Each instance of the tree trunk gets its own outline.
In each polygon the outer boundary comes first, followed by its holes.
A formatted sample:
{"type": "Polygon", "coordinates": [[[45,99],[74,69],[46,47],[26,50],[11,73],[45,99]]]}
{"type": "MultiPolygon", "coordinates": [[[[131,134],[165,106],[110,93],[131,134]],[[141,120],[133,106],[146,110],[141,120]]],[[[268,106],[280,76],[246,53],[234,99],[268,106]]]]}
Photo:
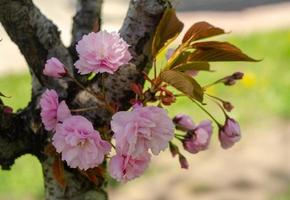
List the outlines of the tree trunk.
{"type": "MultiPolygon", "coordinates": [[[[52,169],[53,158],[44,154],[44,149],[51,139],[51,133],[45,131],[42,126],[39,115],[39,97],[46,88],[52,88],[58,91],[61,98],[66,100],[71,108],[98,104],[86,92],[81,90],[73,83],[66,79],[57,79],[46,77],[41,73],[46,60],[50,57],[57,57],[67,66],[70,72],[74,72],[77,79],[98,91],[102,83],[97,75],[90,83],[82,76],[76,74],[73,68],[73,63],[77,58],[74,46],[83,34],[100,30],[102,0],[79,0],[78,10],[73,20],[72,41],[69,49],[64,46],[60,38],[58,28],[48,19],[44,16],[31,0],[0,0],[0,20],[12,41],[16,43],[28,63],[32,80],[32,94],[31,101],[26,108],[15,113],[5,113],[3,107],[0,106],[0,164],[3,169],[9,169],[17,157],[29,153],[38,157],[42,165],[45,183],[45,200],[67,199],[74,200],[82,199],[89,200],[107,200],[108,196],[105,189],[105,177],[99,177],[96,183],[92,183],[75,169],[65,168],[65,179],[67,184],[64,189],[57,183],[53,176],[52,169]]],[[[107,77],[104,86],[107,100],[118,104],[123,111],[129,108],[129,100],[133,95],[129,88],[133,82],[144,83],[142,71],[147,70],[151,63],[150,54],[150,40],[165,9],[170,4],[165,0],[131,0],[127,14],[119,34],[129,43],[133,61],[129,64],[123,67],[116,73],[107,77]]],[[[100,107],[96,112],[81,113],[94,123],[95,129],[108,124],[112,116],[100,107]]],[[[1,100],[0,105],[4,105],[1,100]]]]}

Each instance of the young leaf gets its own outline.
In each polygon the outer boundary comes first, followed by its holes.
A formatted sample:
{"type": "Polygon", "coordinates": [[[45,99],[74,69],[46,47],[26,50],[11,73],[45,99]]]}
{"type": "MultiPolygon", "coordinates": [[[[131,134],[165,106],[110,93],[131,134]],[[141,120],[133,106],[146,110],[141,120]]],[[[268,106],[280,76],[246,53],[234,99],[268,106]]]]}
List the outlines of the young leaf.
{"type": "Polygon", "coordinates": [[[208,71],[210,70],[210,66],[208,62],[190,62],[182,64],[176,66],[172,68],[172,70],[183,71],[191,70],[202,71],[208,71]]]}
{"type": "Polygon", "coordinates": [[[64,173],[64,167],[62,162],[59,156],[57,156],[54,161],[52,167],[53,176],[56,181],[60,186],[64,188],[66,187],[66,183],[64,173]]]}
{"type": "Polygon", "coordinates": [[[101,183],[98,182],[98,178],[103,177],[104,177],[105,173],[105,169],[101,167],[94,167],[96,168],[89,169],[85,171],[81,171],[81,172],[84,176],[88,178],[88,180],[97,185],[101,183]]]}
{"type": "Polygon", "coordinates": [[[179,34],[182,30],[184,25],[181,21],[179,21],[177,17],[174,9],[168,8],[167,8],[164,13],[157,27],[156,32],[153,39],[152,46],[152,53],[153,57],[156,57],[156,55],[169,45],[179,34]]]}
{"type": "Polygon", "coordinates": [[[201,86],[191,77],[186,74],[182,73],[182,72],[170,70],[165,70],[167,71],[164,71],[160,74],[161,80],[167,83],[183,93],[184,94],[201,102],[203,101],[203,90],[201,86]]]}
{"type": "Polygon", "coordinates": [[[183,51],[179,53],[178,53],[174,56],[171,57],[168,61],[167,65],[167,69],[170,69],[176,66],[181,64],[186,63],[189,57],[192,52],[187,51],[183,51]]]}
{"type": "Polygon", "coordinates": [[[192,47],[196,49],[190,56],[189,60],[192,61],[209,61],[207,62],[214,61],[250,61],[255,62],[259,61],[250,57],[243,53],[240,49],[233,45],[227,42],[208,41],[210,42],[201,42],[192,44],[192,47]]]}
{"type": "Polygon", "coordinates": [[[226,33],[225,32],[223,29],[216,27],[206,22],[197,22],[191,26],[185,34],[182,41],[183,43],[189,40],[193,41],[197,40],[214,36],[222,34],[226,33]]]}

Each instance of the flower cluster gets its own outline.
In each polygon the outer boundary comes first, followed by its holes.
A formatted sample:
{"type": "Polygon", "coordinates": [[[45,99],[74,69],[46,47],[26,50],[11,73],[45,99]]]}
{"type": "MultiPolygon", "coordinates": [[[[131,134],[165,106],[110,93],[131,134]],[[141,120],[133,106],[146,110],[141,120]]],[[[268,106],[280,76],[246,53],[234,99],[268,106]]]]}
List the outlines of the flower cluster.
{"type": "MultiPolygon", "coordinates": [[[[95,91],[89,83],[85,86],[78,82],[61,61],[54,57],[48,59],[44,67],[43,74],[55,78],[66,77],[91,94],[101,103],[94,107],[69,109],[65,100],[61,101],[56,91],[52,89],[47,89],[40,98],[41,117],[45,130],[52,132],[52,144],[58,154],[69,167],[81,170],[83,175],[89,169],[95,168],[108,159],[108,172],[115,179],[122,182],[126,182],[141,175],[148,168],[152,155],[157,156],[168,147],[173,156],[178,156],[181,167],[186,169],[190,166],[180,148],[192,154],[196,154],[209,148],[211,139],[214,134],[214,123],[219,128],[218,137],[222,148],[228,149],[241,139],[240,125],[227,114],[234,108],[231,103],[220,98],[206,93],[208,88],[220,83],[228,86],[233,85],[244,76],[241,72],[237,72],[202,87],[195,78],[202,71],[210,71],[209,61],[253,61],[253,59],[244,54],[233,45],[211,41],[195,43],[195,40],[220,34],[225,33],[222,29],[213,26],[205,22],[200,22],[193,25],[185,35],[180,45],[175,49],[170,49],[166,55],[167,61],[158,74],[156,68],[158,55],[162,50],[173,38],[161,38],[160,27],[156,32],[152,42],[152,52],[154,72],[154,77],[150,78],[144,73],[144,78],[151,85],[145,90],[142,85],[132,82],[131,88],[134,98],[129,100],[132,105],[131,109],[126,111],[118,110],[117,102],[107,102],[104,90],[95,91]],[[186,96],[209,116],[212,120],[203,120],[199,124],[194,122],[191,117],[185,114],[176,115],[173,119],[169,117],[166,108],[177,102],[178,98],[186,96]],[[97,109],[101,107],[110,113],[111,121],[101,127],[95,127],[91,121],[83,116],[77,114],[77,112],[88,112],[93,109],[97,109]],[[221,109],[225,117],[225,121],[222,125],[206,108],[205,97],[216,103],[221,109]]],[[[85,35],[77,44],[76,48],[79,58],[74,64],[79,74],[100,73],[113,74],[132,59],[129,49],[129,45],[116,33],[110,33],[106,31],[85,35]]],[[[174,12],[165,11],[164,19],[178,20],[173,16],[174,12]]],[[[174,21],[177,33],[167,35],[177,35],[182,28],[182,22],[174,21]]],[[[162,16],[161,23],[165,23],[162,16]]]]}
{"type": "Polygon", "coordinates": [[[40,101],[41,111],[41,118],[46,130],[53,131],[54,134],[52,139],[52,143],[55,147],[57,152],[61,153],[62,159],[67,162],[68,166],[85,170],[97,166],[102,163],[105,154],[109,153],[111,146],[107,141],[102,140],[98,131],[94,130],[93,126],[90,121],[83,117],[78,115],[72,115],[64,100],[59,103],[57,92],[53,90],[46,90],[43,94],[40,101]]]}
{"type": "Polygon", "coordinates": [[[150,155],[148,152],[149,148],[153,155],[157,155],[168,146],[169,142],[174,136],[174,125],[172,121],[168,116],[165,110],[161,108],[152,106],[143,107],[139,105],[134,107],[132,111],[122,111],[118,112],[112,117],[111,126],[116,143],[116,149],[117,155],[111,161],[109,167],[111,175],[118,180],[127,181],[140,175],[144,171],[150,160],[150,155]],[[113,166],[117,161],[121,162],[122,159],[124,163],[120,169],[113,166]]]}

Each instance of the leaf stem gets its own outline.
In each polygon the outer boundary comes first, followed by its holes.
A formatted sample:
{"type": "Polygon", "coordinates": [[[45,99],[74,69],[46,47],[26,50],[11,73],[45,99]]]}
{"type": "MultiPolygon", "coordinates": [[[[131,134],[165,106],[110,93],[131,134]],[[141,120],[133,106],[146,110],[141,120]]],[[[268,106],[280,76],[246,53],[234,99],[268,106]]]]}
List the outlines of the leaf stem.
{"type": "Polygon", "coordinates": [[[218,126],[222,126],[221,125],[213,116],[213,115],[209,113],[210,112],[206,110],[206,109],[193,99],[191,98],[192,101],[201,109],[215,122],[218,126]]]}

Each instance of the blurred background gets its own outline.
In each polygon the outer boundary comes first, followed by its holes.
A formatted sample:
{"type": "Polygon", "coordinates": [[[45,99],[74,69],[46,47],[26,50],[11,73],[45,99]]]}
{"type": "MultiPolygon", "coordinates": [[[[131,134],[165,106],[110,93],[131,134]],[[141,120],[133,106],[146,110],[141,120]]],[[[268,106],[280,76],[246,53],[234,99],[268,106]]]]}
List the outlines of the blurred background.
{"type": "MultiPolygon", "coordinates": [[[[178,16],[186,25],[185,31],[191,24],[202,20],[225,29],[229,34],[213,39],[229,41],[239,47],[247,54],[257,59],[264,59],[258,63],[212,63],[213,68],[219,73],[200,73],[198,79],[202,82],[213,81],[220,77],[228,75],[236,71],[245,71],[245,78],[234,87],[217,86],[210,89],[210,93],[221,97],[232,102],[235,108],[230,115],[240,121],[242,129],[242,140],[232,148],[225,151],[219,147],[216,128],[209,150],[200,153],[195,155],[184,153],[189,161],[191,167],[187,170],[180,169],[178,160],[171,157],[168,151],[153,159],[152,163],[145,175],[126,184],[119,185],[113,181],[110,185],[110,196],[112,200],[194,200],[290,200],[290,80],[290,1],[286,0],[182,0],[173,2],[177,6],[178,16]]],[[[25,107],[30,100],[30,79],[27,65],[16,46],[12,43],[0,24],[0,38],[4,39],[0,42],[0,91],[13,98],[4,99],[5,103],[16,109],[25,107]]],[[[36,200],[43,199],[43,188],[41,167],[36,158],[26,155],[17,160],[11,171],[0,170],[0,200],[36,200]]],[[[76,3],[72,0],[35,0],[41,11],[56,23],[61,31],[61,36],[65,44],[69,45],[72,17],[75,11],[76,3]]],[[[128,0],[105,0],[103,15],[104,29],[117,31],[120,27],[128,6],[128,0]]],[[[188,113],[198,122],[208,117],[184,99],[181,100],[168,111],[172,117],[177,113],[188,113]]],[[[222,113],[209,101],[208,108],[222,121],[222,113]]]]}

